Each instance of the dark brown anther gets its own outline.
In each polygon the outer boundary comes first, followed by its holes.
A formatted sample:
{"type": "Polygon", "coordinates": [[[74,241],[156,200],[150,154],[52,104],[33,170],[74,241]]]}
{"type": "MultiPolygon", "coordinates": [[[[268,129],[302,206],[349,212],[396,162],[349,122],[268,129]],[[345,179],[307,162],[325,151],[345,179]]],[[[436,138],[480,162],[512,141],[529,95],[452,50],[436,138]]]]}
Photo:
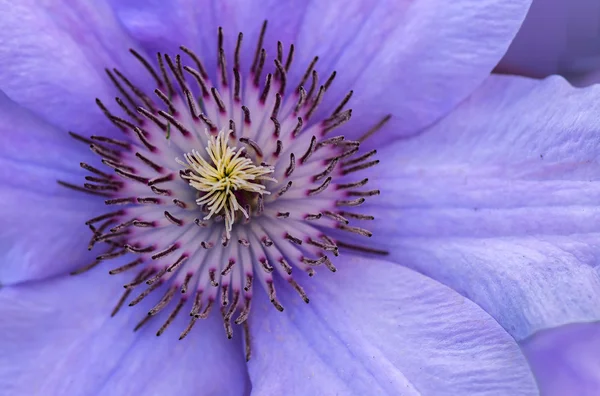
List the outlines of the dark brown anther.
{"type": "Polygon", "coordinates": [[[171,223],[176,225],[178,226],[182,226],[184,223],[184,221],[174,216],[169,212],[168,211],[164,211],[164,215],[171,223]]]}
{"type": "Polygon", "coordinates": [[[105,253],[96,257],[96,260],[101,261],[112,259],[119,257],[128,253],[128,249],[121,249],[121,250],[110,252],[105,253]]]}
{"type": "Polygon", "coordinates": [[[157,96],[165,103],[169,109],[169,112],[173,114],[177,114],[177,111],[170,99],[167,95],[160,90],[161,89],[156,88],[154,91],[157,96]]]}
{"type": "Polygon", "coordinates": [[[314,182],[321,180],[323,178],[327,177],[333,171],[339,160],[335,157],[334,159],[330,161],[328,166],[325,170],[318,174],[313,177],[314,182]]]}
{"type": "Polygon", "coordinates": [[[244,114],[244,121],[246,125],[250,125],[251,123],[250,113],[249,109],[245,106],[243,106],[241,107],[244,114]]]}
{"type": "Polygon", "coordinates": [[[316,97],[313,101],[312,104],[307,112],[304,117],[307,120],[311,118],[311,117],[314,113],[321,102],[323,98],[324,92],[325,91],[323,86],[321,86],[318,92],[316,97]]]}
{"type": "Polygon", "coordinates": [[[96,223],[100,221],[108,219],[117,216],[123,215],[125,211],[120,210],[118,211],[110,212],[93,218],[85,222],[85,225],[88,225],[96,223]]]}
{"type": "Polygon", "coordinates": [[[180,290],[181,293],[184,294],[186,293],[189,285],[189,283],[194,274],[192,273],[187,273],[185,277],[181,287],[180,290]]]}
{"type": "Polygon", "coordinates": [[[197,116],[207,125],[211,133],[215,133],[218,129],[217,126],[204,114],[202,113],[197,116]]]}
{"type": "Polygon", "coordinates": [[[207,318],[211,311],[214,304],[214,300],[210,298],[209,297],[207,305],[202,313],[200,313],[197,315],[198,317],[203,319],[207,318]]]}
{"type": "Polygon", "coordinates": [[[380,190],[372,190],[368,191],[351,191],[347,193],[349,197],[350,196],[357,196],[362,197],[375,196],[380,194],[380,190]]]}
{"type": "Polygon", "coordinates": [[[171,194],[171,190],[163,189],[159,188],[155,186],[151,186],[151,189],[155,194],[165,196],[170,196],[171,194]]]}
{"type": "Polygon", "coordinates": [[[271,239],[265,236],[261,239],[261,243],[266,247],[270,247],[273,246],[274,243],[273,242],[271,239]]]}
{"type": "Polygon", "coordinates": [[[163,83],[158,75],[150,63],[142,56],[136,51],[135,50],[130,48],[129,50],[132,55],[141,63],[151,75],[154,79],[158,86],[162,86],[164,84],[163,83]]]}
{"type": "Polygon", "coordinates": [[[304,88],[305,87],[300,86],[298,90],[299,95],[297,103],[294,109],[294,114],[297,114],[302,106],[303,106],[306,100],[307,96],[307,94],[304,88]]]}
{"type": "Polygon", "coordinates": [[[107,159],[103,159],[102,162],[105,165],[114,169],[119,169],[131,172],[135,172],[135,169],[119,162],[115,162],[107,159]]]}
{"type": "MultiPolygon", "coordinates": [[[[78,275],[82,273],[86,272],[94,268],[99,264],[101,263],[101,260],[96,259],[89,264],[79,268],[71,272],[70,271],[70,275],[78,275]]],[[[112,249],[108,251],[110,251],[114,250],[114,248],[110,248],[112,249]]]]}
{"type": "Polygon", "coordinates": [[[327,80],[325,84],[324,85],[325,91],[327,91],[331,85],[337,74],[337,72],[335,71],[333,71],[329,78],[327,80]]]}
{"type": "MultiPolygon", "coordinates": [[[[113,232],[107,234],[101,235],[96,236],[95,238],[96,242],[103,242],[111,240],[115,238],[118,238],[128,234],[127,230],[119,232],[114,231],[110,230],[113,232]]],[[[124,224],[120,226],[122,227],[126,227],[126,225],[124,224]]]]}
{"type": "Polygon", "coordinates": [[[192,316],[188,325],[180,335],[178,340],[182,340],[189,334],[196,322],[199,318],[198,316],[192,316]]]}
{"type": "Polygon", "coordinates": [[[148,186],[154,186],[154,185],[163,183],[174,180],[173,179],[173,174],[168,174],[168,175],[156,177],[148,181],[148,186]]]}
{"type": "Polygon", "coordinates": [[[105,204],[108,205],[122,205],[134,203],[136,202],[136,198],[134,197],[129,197],[125,198],[118,198],[105,200],[105,204]]]}
{"type": "Polygon", "coordinates": [[[262,92],[259,99],[261,104],[265,103],[268,96],[268,94],[270,90],[272,79],[272,74],[268,73],[266,77],[265,84],[262,92]]]}
{"type": "Polygon", "coordinates": [[[290,214],[290,212],[278,212],[276,216],[278,218],[289,218],[290,214]]]}
{"type": "Polygon", "coordinates": [[[228,263],[221,273],[221,276],[225,276],[229,274],[232,270],[236,262],[234,259],[229,259],[228,263]]]}
{"type": "Polygon", "coordinates": [[[303,120],[302,117],[298,117],[297,119],[297,123],[294,129],[291,133],[291,136],[295,138],[301,131],[302,129],[303,124],[303,120]]]}
{"type": "Polygon", "coordinates": [[[172,299],[175,294],[176,290],[176,288],[174,287],[170,287],[159,302],[148,312],[148,315],[153,316],[160,312],[172,299]]]}
{"type": "Polygon", "coordinates": [[[259,215],[263,213],[264,209],[264,199],[262,195],[258,195],[260,196],[257,199],[257,206],[256,215],[259,215]]]}
{"type": "Polygon", "coordinates": [[[289,275],[291,275],[292,271],[292,267],[283,257],[279,259],[278,262],[281,266],[284,271],[289,275]]]}
{"type": "Polygon", "coordinates": [[[263,153],[259,145],[254,140],[244,137],[239,139],[240,142],[251,147],[255,152],[258,157],[263,157],[263,153]]]}
{"type": "Polygon", "coordinates": [[[126,77],[118,70],[115,68],[113,68],[114,73],[124,82],[127,86],[142,102],[146,106],[154,111],[155,109],[154,104],[142,90],[136,86],[126,77]]]}
{"type": "Polygon", "coordinates": [[[197,82],[198,86],[201,88],[202,94],[204,98],[208,98],[209,94],[208,87],[202,75],[196,70],[188,66],[184,66],[183,69],[193,76],[197,82]]]}
{"type": "Polygon", "coordinates": [[[267,281],[267,283],[269,298],[271,302],[278,311],[282,312],[284,309],[282,305],[279,302],[276,297],[275,287],[272,281],[267,281]]]}
{"type": "Polygon", "coordinates": [[[83,188],[93,191],[118,191],[118,187],[114,185],[99,185],[87,183],[85,183],[83,188]]]}
{"type": "Polygon", "coordinates": [[[155,254],[151,256],[152,260],[156,260],[167,256],[176,251],[180,247],[178,243],[174,243],[167,248],[166,248],[161,251],[160,251],[155,254]]]}
{"type": "MultiPolygon", "coordinates": [[[[161,336],[164,332],[173,321],[176,317],[186,301],[185,297],[182,297],[179,302],[175,308],[171,313],[165,322],[161,327],[156,334],[156,336],[161,336]]],[[[150,317],[152,316],[147,316],[150,317]]]]}
{"type": "Polygon", "coordinates": [[[317,57],[319,56],[315,56],[309,65],[296,89],[297,92],[305,83],[308,78],[311,74],[314,67],[319,58],[317,57]]]}
{"type": "Polygon", "coordinates": [[[150,143],[145,136],[144,132],[138,127],[134,127],[133,129],[136,134],[138,138],[147,149],[152,152],[155,152],[157,149],[154,145],[150,144],[150,143]]]}
{"type": "Polygon", "coordinates": [[[141,228],[149,228],[156,227],[156,226],[155,222],[149,221],[151,222],[146,221],[142,221],[134,220],[133,225],[133,226],[141,228]]]}
{"type": "Polygon", "coordinates": [[[204,79],[208,78],[208,74],[205,69],[203,64],[200,59],[193,51],[184,46],[180,46],[180,49],[184,52],[192,59],[196,66],[197,70],[199,70],[200,74],[204,79]]]}
{"type": "Polygon", "coordinates": [[[336,185],[336,189],[340,190],[341,189],[345,189],[352,188],[361,187],[367,184],[369,180],[368,178],[365,178],[361,180],[357,182],[356,182],[341,184],[336,185]]]}
{"type": "Polygon", "coordinates": [[[276,59],[275,62],[280,83],[280,87],[278,93],[282,96],[285,92],[285,90],[287,82],[287,77],[285,69],[280,60],[276,59]]]}
{"type": "Polygon", "coordinates": [[[121,148],[130,149],[131,145],[127,142],[122,141],[117,139],[110,138],[102,136],[90,136],[91,140],[99,141],[100,142],[107,143],[121,147],[121,148]]]}
{"type": "Polygon", "coordinates": [[[194,303],[191,311],[190,312],[190,316],[197,316],[200,312],[202,308],[202,297],[203,291],[201,290],[197,290],[195,294],[194,303]]]}
{"type": "Polygon", "coordinates": [[[388,114],[378,123],[371,128],[357,140],[361,142],[363,142],[383,127],[391,118],[391,114],[388,114]]]}
{"type": "Polygon", "coordinates": [[[353,165],[361,162],[369,158],[377,153],[377,150],[372,150],[354,159],[343,162],[342,165],[343,167],[353,165]]]}
{"type": "Polygon", "coordinates": [[[322,213],[324,214],[324,215],[332,219],[344,224],[348,224],[349,222],[348,220],[341,215],[340,214],[329,211],[326,211],[322,213]]]}
{"type": "Polygon", "coordinates": [[[130,308],[131,307],[136,305],[140,302],[153,291],[157,289],[162,283],[163,282],[156,282],[147,288],[137,297],[129,303],[130,308]]]}
{"type": "Polygon", "coordinates": [[[244,306],[243,310],[235,321],[235,323],[239,325],[240,324],[244,323],[247,319],[249,315],[250,311],[251,298],[249,297],[245,297],[244,306]]]}
{"type": "Polygon", "coordinates": [[[291,66],[293,59],[295,49],[294,44],[291,44],[285,64],[285,71],[288,72],[291,66]]]}
{"type": "Polygon", "coordinates": [[[278,157],[281,153],[283,149],[283,145],[281,141],[282,140],[277,140],[277,144],[276,149],[273,154],[276,157],[278,157]]]}
{"type": "Polygon", "coordinates": [[[167,88],[168,93],[169,97],[173,97],[177,94],[176,93],[166,71],[161,53],[157,53],[157,59],[162,76],[162,78],[167,88]]]}
{"type": "Polygon", "coordinates": [[[305,163],[315,151],[317,139],[315,136],[312,136],[309,146],[306,151],[304,155],[300,158],[300,163],[305,163]]]}
{"type": "Polygon", "coordinates": [[[304,219],[307,220],[311,221],[312,220],[317,220],[321,218],[322,217],[322,213],[318,213],[316,214],[309,214],[305,215],[304,219]]]}
{"type": "Polygon", "coordinates": [[[293,183],[292,181],[288,181],[288,183],[282,188],[277,192],[277,196],[280,197],[288,191],[291,187],[293,183]]]}
{"type": "Polygon", "coordinates": [[[153,318],[154,317],[150,316],[146,315],[134,328],[134,332],[136,332],[153,318]]]}
{"type": "MultiPolygon", "coordinates": [[[[209,241],[210,242],[204,241],[203,240],[200,244],[201,247],[208,250],[208,249],[212,249],[210,248],[214,247],[214,243],[209,241]]],[[[224,246],[226,246],[225,244],[224,246]]]]}
{"type": "Polygon", "coordinates": [[[353,200],[340,200],[336,201],[336,206],[340,207],[343,206],[358,206],[364,203],[365,202],[365,198],[361,197],[353,200]]]}
{"type": "Polygon", "coordinates": [[[141,176],[136,175],[132,173],[126,171],[119,168],[115,169],[115,172],[123,177],[131,180],[136,181],[145,185],[148,183],[149,179],[141,176]]]}
{"type": "Polygon", "coordinates": [[[240,32],[237,39],[236,44],[234,55],[234,68],[238,70],[239,70],[241,66],[240,63],[240,55],[241,47],[243,39],[243,33],[240,32]]]}
{"type": "Polygon", "coordinates": [[[313,70],[312,73],[311,85],[308,91],[307,96],[307,100],[309,100],[310,101],[318,85],[318,74],[316,70],[313,70]]]}
{"type": "Polygon", "coordinates": [[[241,100],[240,94],[241,88],[241,77],[239,72],[237,68],[233,68],[234,78],[234,100],[239,103],[241,100]]]}
{"type": "Polygon", "coordinates": [[[126,250],[132,253],[149,253],[155,250],[155,246],[153,245],[148,246],[143,248],[138,248],[138,247],[126,244],[124,247],[126,250]]]}
{"type": "Polygon", "coordinates": [[[352,109],[348,109],[340,113],[333,119],[329,122],[328,122],[326,127],[324,128],[323,129],[323,135],[327,134],[335,129],[340,127],[349,121],[352,116],[352,109]]]}
{"type": "Polygon", "coordinates": [[[338,247],[334,244],[324,243],[310,239],[309,239],[307,243],[314,246],[318,247],[326,251],[331,252],[336,256],[339,256],[339,252],[338,247]]]}
{"type": "Polygon", "coordinates": [[[226,111],[227,110],[223,101],[219,93],[216,88],[212,87],[211,90],[212,95],[216,103],[219,108],[219,111],[224,114],[226,111]]]}
{"type": "Polygon", "coordinates": [[[103,158],[118,163],[119,161],[119,153],[111,150],[109,151],[104,149],[100,146],[96,144],[91,144],[90,147],[91,151],[103,158]]]}
{"type": "Polygon", "coordinates": [[[309,303],[309,299],[303,288],[292,278],[291,278],[287,280],[290,284],[298,293],[302,298],[305,303],[309,303]]]}
{"type": "Polygon", "coordinates": [[[344,175],[358,171],[371,167],[378,164],[381,161],[377,160],[375,160],[370,162],[361,164],[348,169],[346,169],[342,170],[342,174],[344,175]]]}
{"type": "Polygon", "coordinates": [[[254,57],[250,71],[253,73],[256,71],[259,55],[261,51],[265,34],[267,26],[267,21],[265,20],[262,25],[261,30],[257,44],[254,57]]]}
{"type": "Polygon", "coordinates": [[[178,199],[173,199],[173,203],[177,206],[184,209],[187,207],[187,204],[184,202],[178,199]]]}
{"type": "Polygon", "coordinates": [[[294,153],[291,153],[290,156],[290,163],[285,172],[285,176],[288,177],[292,174],[295,168],[295,157],[294,153]]]}
{"type": "Polygon", "coordinates": [[[298,238],[294,237],[288,233],[286,233],[284,237],[286,239],[292,243],[298,245],[302,245],[302,240],[298,238]]]}
{"type": "Polygon", "coordinates": [[[354,227],[346,225],[338,225],[338,228],[342,230],[358,234],[364,236],[369,237],[373,236],[371,232],[365,229],[357,227],[354,227]]]}
{"type": "Polygon", "coordinates": [[[375,219],[374,216],[347,212],[343,211],[345,212],[340,212],[340,214],[346,217],[347,217],[360,220],[373,220],[375,219]]]}
{"type": "Polygon", "coordinates": [[[229,296],[228,292],[229,288],[229,285],[227,284],[223,284],[221,287],[221,302],[222,306],[227,306],[229,302],[228,296],[229,296]]]}
{"type": "Polygon", "coordinates": [[[337,270],[336,268],[330,260],[326,257],[324,264],[331,272],[336,272],[337,270]]]}
{"type": "Polygon", "coordinates": [[[283,62],[283,44],[279,40],[277,43],[277,55],[276,60],[280,61],[278,62],[283,62]]]}
{"type": "Polygon", "coordinates": [[[261,76],[264,65],[266,58],[266,51],[262,48],[260,52],[259,60],[253,82],[255,86],[255,87],[259,87],[260,77],[261,76]]]}
{"type": "Polygon", "coordinates": [[[331,177],[327,177],[322,184],[318,187],[313,189],[309,189],[307,192],[308,195],[311,196],[318,194],[322,192],[328,187],[332,180],[332,178],[331,177]]]}
{"type": "Polygon", "coordinates": [[[210,283],[213,287],[217,287],[219,284],[217,280],[216,273],[216,269],[212,268],[210,269],[209,270],[209,277],[210,283]]]}
{"type": "Polygon", "coordinates": [[[80,162],[80,167],[90,172],[101,176],[105,178],[111,178],[112,176],[104,172],[103,172],[88,164],[83,162],[80,162]]]}
{"type": "Polygon", "coordinates": [[[115,86],[119,92],[129,103],[133,108],[137,107],[136,103],[133,99],[120,83],[109,69],[105,68],[105,71],[111,81],[115,86]]]}
{"type": "Polygon", "coordinates": [[[260,262],[261,266],[266,273],[272,273],[274,269],[269,263],[267,259],[264,257],[263,257],[259,259],[259,264],[260,262]]]}
{"type": "Polygon", "coordinates": [[[176,271],[184,262],[188,260],[189,256],[186,254],[182,254],[177,260],[176,262],[171,265],[167,268],[167,272],[171,272],[169,273],[176,271]]]}
{"type": "Polygon", "coordinates": [[[204,222],[197,218],[194,221],[194,223],[198,226],[202,228],[206,228],[208,225],[208,223],[204,222]]]}
{"type": "Polygon", "coordinates": [[[100,99],[96,98],[96,103],[106,117],[118,128],[124,132],[127,130],[120,123],[116,122],[115,118],[102,102],[100,99]]]}
{"type": "Polygon", "coordinates": [[[162,204],[162,202],[159,198],[149,197],[138,197],[137,200],[138,203],[143,204],[162,204]]]}
{"type": "Polygon", "coordinates": [[[174,125],[177,130],[179,130],[182,135],[186,137],[191,136],[192,132],[188,129],[179,121],[172,115],[162,110],[161,110],[157,113],[166,119],[167,119],[168,123],[174,125]]]}
{"type": "Polygon", "coordinates": [[[110,270],[109,273],[111,275],[119,274],[137,266],[145,261],[141,258],[139,258],[129,263],[117,268],[110,270]]]}
{"type": "Polygon", "coordinates": [[[246,274],[244,290],[248,292],[249,291],[251,290],[253,282],[253,275],[251,274],[246,274]]]}
{"type": "Polygon", "coordinates": [[[323,264],[324,264],[327,259],[327,257],[325,256],[321,256],[320,258],[316,259],[311,259],[304,257],[301,258],[301,261],[306,264],[312,266],[319,266],[323,264]]]}

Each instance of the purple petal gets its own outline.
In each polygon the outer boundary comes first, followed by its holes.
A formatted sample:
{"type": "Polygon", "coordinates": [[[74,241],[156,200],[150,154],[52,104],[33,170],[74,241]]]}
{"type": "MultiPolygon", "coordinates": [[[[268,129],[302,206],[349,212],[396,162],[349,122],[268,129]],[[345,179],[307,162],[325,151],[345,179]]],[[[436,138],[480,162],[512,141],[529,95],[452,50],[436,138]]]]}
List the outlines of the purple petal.
{"type": "Polygon", "coordinates": [[[595,0],[574,0],[570,1],[554,0],[534,0],[524,22],[504,57],[498,66],[497,71],[535,77],[543,77],[553,74],[562,74],[574,82],[581,84],[590,83],[594,73],[600,72],[599,52],[600,44],[600,3],[595,0]]]}
{"type": "Polygon", "coordinates": [[[334,274],[321,271],[313,278],[302,282],[311,300],[307,305],[285,285],[278,289],[285,308],[283,313],[276,311],[263,296],[254,306],[250,326],[254,350],[249,369],[253,392],[258,395],[267,394],[398,394],[462,394],[475,395],[492,393],[503,394],[538,394],[526,362],[513,339],[489,316],[473,303],[435,281],[403,267],[382,261],[346,257],[337,261],[338,271],[334,274]]]}
{"type": "Polygon", "coordinates": [[[434,278],[473,300],[493,316],[518,340],[526,337],[538,330],[576,321],[600,320],[600,278],[596,270],[600,231],[600,198],[598,153],[600,148],[599,130],[600,86],[577,90],[560,77],[537,81],[504,76],[490,78],[476,93],[449,116],[422,134],[379,152],[382,163],[368,175],[382,190],[382,194],[362,210],[380,219],[370,224],[356,224],[374,230],[374,235],[367,245],[389,250],[391,259],[434,278]]]}
{"type": "Polygon", "coordinates": [[[596,396],[600,387],[600,356],[598,352],[600,348],[600,323],[588,323],[584,324],[574,324],[543,331],[522,342],[522,349],[527,357],[535,375],[542,394],[549,396],[575,395],[582,396],[596,396]]]}
{"type": "Polygon", "coordinates": [[[0,284],[9,284],[21,281],[42,278],[66,272],[88,263],[99,253],[87,251],[90,234],[83,232],[85,221],[97,214],[100,209],[101,201],[97,199],[92,200],[87,194],[75,192],[58,184],[57,179],[79,184],[81,180],[79,162],[88,160],[91,155],[84,145],[75,141],[65,133],[52,127],[27,110],[16,104],[0,92],[0,117],[3,121],[0,127],[0,194],[1,198],[0,213],[3,226],[0,234],[0,284]]]}
{"type": "Polygon", "coordinates": [[[3,2],[0,6],[0,28],[10,39],[0,46],[1,69],[0,86],[11,98],[62,129],[89,133],[112,127],[94,102],[97,97],[112,104],[115,94],[104,72],[104,67],[116,67],[122,70],[139,70],[139,64],[127,51],[135,45],[119,26],[108,7],[101,2],[92,3],[82,0],[55,0],[45,1],[25,0],[17,2],[3,2]]]}
{"type": "Polygon", "coordinates": [[[441,2],[434,0],[373,2],[369,0],[316,2],[294,1],[253,1],[241,0],[230,2],[183,0],[167,3],[129,0],[112,2],[126,27],[150,52],[160,50],[172,52],[181,42],[196,50],[215,71],[217,26],[223,26],[226,34],[226,51],[232,52],[237,31],[243,30],[247,61],[251,58],[262,19],[268,19],[270,26],[267,31],[266,50],[274,56],[276,39],[288,46],[293,41],[296,45],[294,65],[290,73],[290,81],[297,81],[314,55],[320,57],[317,67],[322,84],[334,69],[340,72],[320,108],[322,114],[332,110],[350,89],[355,90],[352,128],[345,130],[349,137],[357,137],[390,112],[396,116],[385,131],[386,137],[411,134],[431,123],[450,110],[483,81],[504,53],[526,14],[530,1],[468,0],[441,2]],[[495,20],[490,24],[490,14],[495,20]]]}
{"type": "Polygon", "coordinates": [[[17,395],[50,394],[108,394],[113,395],[150,394],[197,395],[200,389],[204,394],[223,394],[240,395],[248,387],[240,342],[227,340],[219,320],[216,316],[206,321],[200,321],[184,341],[177,338],[190,316],[180,315],[160,338],[154,335],[165,316],[155,318],[136,333],[132,330],[138,321],[146,316],[146,312],[138,306],[131,308],[125,307],[112,319],[110,313],[123,291],[123,279],[108,276],[103,269],[75,277],[59,278],[42,282],[4,288],[0,289],[0,315],[7,320],[0,321],[0,385],[4,392],[17,395]]]}

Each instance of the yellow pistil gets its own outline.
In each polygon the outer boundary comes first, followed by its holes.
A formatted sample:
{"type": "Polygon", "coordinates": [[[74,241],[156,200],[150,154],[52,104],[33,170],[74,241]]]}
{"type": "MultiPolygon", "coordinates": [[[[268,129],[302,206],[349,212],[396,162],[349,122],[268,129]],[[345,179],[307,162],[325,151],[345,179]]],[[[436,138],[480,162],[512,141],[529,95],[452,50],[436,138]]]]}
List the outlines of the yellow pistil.
{"type": "Polygon", "coordinates": [[[207,220],[216,215],[224,215],[226,234],[228,239],[235,219],[236,212],[240,211],[247,219],[250,215],[239,203],[234,192],[245,191],[262,195],[270,193],[260,181],[275,181],[277,180],[266,175],[273,173],[273,168],[260,165],[255,165],[251,159],[243,156],[244,148],[230,147],[227,142],[230,131],[221,130],[216,137],[209,135],[208,145],[205,149],[208,156],[208,162],[196,149],[184,155],[186,162],[176,159],[178,163],[190,170],[189,174],[185,177],[191,186],[205,194],[196,200],[197,205],[207,205],[209,212],[203,219],[207,220]]]}

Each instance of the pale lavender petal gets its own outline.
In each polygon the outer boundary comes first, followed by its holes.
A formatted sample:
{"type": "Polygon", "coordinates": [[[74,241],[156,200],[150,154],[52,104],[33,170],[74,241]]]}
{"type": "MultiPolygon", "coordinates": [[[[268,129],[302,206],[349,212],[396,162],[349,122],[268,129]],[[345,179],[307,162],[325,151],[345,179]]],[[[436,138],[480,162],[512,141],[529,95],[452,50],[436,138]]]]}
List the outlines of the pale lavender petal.
{"type": "Polygon", "coordinates": [[[600,387],[600,329],[600,323],[578,323],[542,331],[523,341],[521,347],[531,366],[542,394],[546,396],[563,396],[567,395],[590,396],[596,396],[600,387]]]}
{"type": "Polygon", "coordinates": [[[381,164],[368,175],[383,192],[361,211],[375,215],[379,220],[361,225],[375,231],[367,245],[387,249],[392,260],[415,269],[444,283],[476,302],[494,317],[517,339],[523,339],[538,330],[576,321],[600,320],[600,278],[597,271],[600,234],[599,137],[600,87],[575,89],[559,76],[540,81],[505,76],[493,76],[476,93],[449,116],[422,134],[380,151],[381,164]]]}
{"type": "Polygon", "coordinates": [[[73,191],[58,184],[57,180],[80,184],[81,176],[79,162],[90,160],[91,153],[85,146],[40,119],[29,111],[13,102],[0,91],[0,117],[3,121],[0,127],[0,212],[3,226],[0,230],[0,284],[9,284],[26,280],[43,278],[69,271],[92,261],[98,251],[88,252],[89,235],[81,232],[85,221],[96,215],[103,205],[99,198],[91,199],[88,194],[73,191]]]}
{"type": "Polygon", "coordinates": [[[110,276],[100,269],[75,277],[59,278],[0,289],[0,316],[11,320],[0,320],[0,387],[10,395],[59,394],[69,395],[106,394],[121,396],[135,394],[168,395],[195,395],[199,393],[221,395],[242,395],[247,387],[247,376],[239,340],[227,340],[217,316],[197,324],[192,333],[180,342],[177,337],[187,323],[189,316],[181,314],[159,338],[154,335],[165,316],[155,318],[137,332],[133,332],[134,325],[147,315],[148,303],[142,307],[124,307],[113,319],[109,315],[123,291],[124,278],[110,276]]]}
{"type": "Polygon", "coordinates": [[[281,40],[285,46],[296,43],[295,61],[290,74],[290,81],[297,81],[314,55],[320,57],[317,67],[322,84],[334,69],[338,75],[320,109],[324,113],[333,109],[351,88],[356,92],[352,103],[354,123],[344,131],[350,137],[357,137],[390,112],[396,116],[385,130],[386,138],[414,133],[449,111],[483,81],[504,53],[523,19],[530,4],[528,0],[508,2],[501,0],[468,0],[441,2],[436,0],[402,1],[385,0],[375,3],[370,0],[313,2],[297,1],[253,1],[241,0],[230,2],[183,0],[168,3],[155,1],[150,7],[140,0],[112,1],[126,28],[151,52],[160,50],[172,52],[182,43],[194,48],[211,66],[215,64],[217,26],[223,26],[226,33],[226,50],[233,48],[237,32],[243,30],[246,52],[246,59],[250,59],[262,21],[268,18],[270,26],[267,32],[266,49],[274,57],[276,40],[281,40]],[[492,14],[495,23],[489,23],[492,14]]]}
{"type": "MultiPolygon", "coordinates": [[[[95,104],[95,98],[100,98],[106,102],[114,103],[115,90],[108,82],[104,69],[116,67],[122,70],[139,70],[137,61],[128,52],[128,48],[135,48],[135,44],[124,32],[115,19],[110,8],[102,2],[91,2],[83,0],[51,0],[42,2],[34,0],[13,1],[1,0],[0,5],[0,28],[10,39],[0,46],[0,64],[2,71],[0,78],[0,88],[16,101],[51,123],[63,129],[89,133],[113,128],[95,104]]],[[[133,76],[134,81],[147,74],[137,73],[125,73],[133,76]]]]}
{"type": "Polygon", "coordinates": [[[526,362],[514,340],[488,315],[477,306],[452,290],[414,271],[383,261],[346,257],[335,261],[339,271],[333,274],[324,269],[315,276],[302,282],[310,299],[308,306],[285,284],[278,288],[285,310],[281,313],[274,309],[265,297],[256,303],[250,320],[254,352],[248,366],[254,394],[297,394],[358,395],[375,394],[436,395],[537,394],[537,389],[526,362]]]}

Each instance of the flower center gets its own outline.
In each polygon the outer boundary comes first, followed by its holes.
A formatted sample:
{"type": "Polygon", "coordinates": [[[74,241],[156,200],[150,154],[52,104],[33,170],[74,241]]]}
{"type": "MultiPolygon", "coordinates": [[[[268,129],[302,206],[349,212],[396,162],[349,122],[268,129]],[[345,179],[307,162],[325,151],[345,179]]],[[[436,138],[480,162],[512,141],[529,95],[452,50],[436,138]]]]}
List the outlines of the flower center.
{"type": "Polygon", "coordinates": [[[244,156],[244,148],[229,147],[227,140],[232,131],[221,130],[217,137],[208,136],[209,140],[206,147],[207,161],[196,149],[184,155],[186,163],[178,159],[177,162],[189,170],[181,177],[189,181],[189,185],[199,191],[202,195],[195,201],[199,205],[206,205],[208,213],[203,220],[208,220],[218,213],[224,217],[226,237],[229,240],[236,213],[241,212],[245,218],[249,218],[249,211],[243,207],[251,208],[249,204],[244,205],[239,202],[251,202],[252,195],[259,195],[270,194],[260,182],[265,181],[277,182],[277,180],[266,175],[273,173],[274,169],[267,166],[255,165],[251,159],[244,156]]]}
{"type": "Polygon", "coordinates": [[[312,276],[320,266],[336,272],[330,257],[338,255],[341,248],[376,254],[386,253],[361,244],[356,238],[372,236],[369,231],[352,223],[374,219],[356,210],[368,197],[379,194],[379,190],[364,190],[369,179],[355,175],[379,163],[373,159],[376,151],[360,152],[360,143],[382,126],[390,117],[385,118],[355,141],[331,133],[350,119],[351,110],[344,109],[353,94],[351,90],[330,115],[320,115],[319,106],[336,75],[335,71],[321,86],[315,67],[318,58],[314,58],[298,83],[293,85],[287,75],[295,52],[292,44],[284,61],[283,45],[279,43],[273,69],[267,73],[266,52],[262,47],[266,26],[264,22],[251,66],[244,69],[240,58],[242,34],[238,35],[232,70],[227,70],[222,29],[218,31],[217,83],[213,83],[199,57],[186,47],[181,47],[192,66],[185,63],[181,56],[157,55],[157,68],[136,51],[130,50],[156,82],[156,100],[117,70],[106,70],[110,79],[120,93],[116,100],[121,115],[117,115],[98,99],[97,104],[122,136],[107,131],[108,136],[86,137],[70,132],[71,136],[87,145],[101,159],[102,167],[80,163],[89,173],[83,187],[59,181],[63,185],[72,189],[103,197],[107,207],[120,207],[86,221],[92,233],[88,248],[99,251],[96,260],[74,273],[81,273],[109,260],[135,256],[109,273],[113,275],[134,272],[112,314],[116,314],[127,300],[132,307],[162,290],[162,294],[134,330],[160,315],[165,318],[156,335],[162,335],[185,306],[191,319],[179,337],[185,339],[198,319],[207,317],[215,306],[219,305],[227,337],[232,338],[233,324],[241,326],[245,334],[246,356],[250,357],[250,341],[247,324],[255,287],[261,288],[278,311],[284,309],[276,295],[275,278],[285,280],[307,304],[310,300],[297,280],[312,276]],[[143,289],[130,301],[131,292],[143,289]]]}

